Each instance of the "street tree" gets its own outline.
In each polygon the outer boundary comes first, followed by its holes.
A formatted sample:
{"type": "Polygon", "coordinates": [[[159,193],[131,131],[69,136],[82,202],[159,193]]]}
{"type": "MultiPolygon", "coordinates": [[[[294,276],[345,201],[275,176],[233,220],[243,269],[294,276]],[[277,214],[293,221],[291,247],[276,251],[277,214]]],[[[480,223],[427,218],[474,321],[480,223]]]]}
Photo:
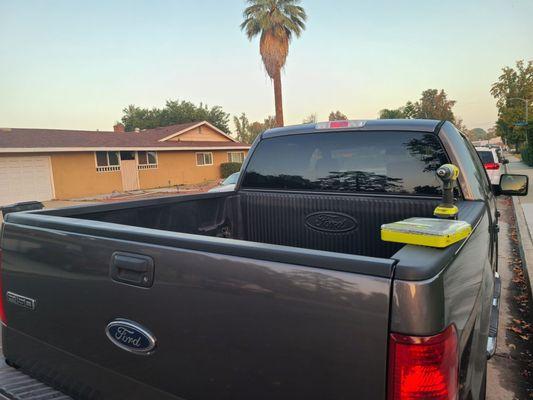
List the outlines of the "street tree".
{"type": "Polygon", "coordinates": [[[346,115],[341,112],[337,110],[338,111],[332,111],[329,115],[328,119],[329,121],[348,120],[348,118],[346,115]]]}
{"type": "MultiPolygon", "coordinates": [[[[528,117],[529,121],[526,121],[525,110],[525,102],[529,101],[530,107],[533,102],[533,61],[526,62],[521,60],[516,62],[515,68],[511,67],[504,67],[501,74],[498,79],[492,86],[490,92],[497,102],[498,114],[497,128],[506,142],[511,143],[518,147],[522,143],[526,141],[526,135],[527,129],[533,122],[532,112],[528,117]],[[527,123],[527,126],[518,126],[519,123],[527,123]]],[[[533,147],[532,141],[528,140],[533,147]]]]}
{"type": "Polygon", "coordinates": [[[305,29],[306,13],[303,7],[299,6],[300,0],[247,0],[248,5],[243,12],[243,21],[240,26],[250,40],[260,35],[260,52],[266,72],[273,82],[275,103],[276,126],[284,126],[283,112],[281,72],[285,65],[289,51],[289,46],[293,36],[299,37],[305,29]]]}

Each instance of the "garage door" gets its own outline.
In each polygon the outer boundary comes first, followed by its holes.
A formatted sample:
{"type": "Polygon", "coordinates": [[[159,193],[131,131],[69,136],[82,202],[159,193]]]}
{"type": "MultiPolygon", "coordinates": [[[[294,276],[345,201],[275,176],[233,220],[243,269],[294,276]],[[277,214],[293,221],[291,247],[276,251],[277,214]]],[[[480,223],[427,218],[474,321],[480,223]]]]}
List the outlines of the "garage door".
{"type": "Polygon", "coordinates": [[[0,206],[18,202],[35,200],[40,201],[53,199],[52,180],[49,156],[29,156],[27,157],[0,157],[0,206]]]}

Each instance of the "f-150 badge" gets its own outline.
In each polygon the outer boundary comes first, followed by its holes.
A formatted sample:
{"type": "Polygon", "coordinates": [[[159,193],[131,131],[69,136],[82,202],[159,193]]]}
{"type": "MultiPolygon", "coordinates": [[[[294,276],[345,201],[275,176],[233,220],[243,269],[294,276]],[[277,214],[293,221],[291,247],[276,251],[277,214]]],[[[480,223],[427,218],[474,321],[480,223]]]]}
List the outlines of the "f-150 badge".
{"type": "Polygon", "coordinates": [[[105,330],[106,334],[110,341],[118,347],[129,352],[142,355],[147,355],[152,353],[156,345],[156,339],[149,331],[135,322],[124,319],[116,319],[108,324],[105,330]]]}
{"type": "Polygon", "coordinates": [[[31,298],[20,295],[13,292],[8,291],[6,294],[7,300],[8,302],[27,309],[30,310],[35,310],[36,304],[36,300],[31,298]]]}

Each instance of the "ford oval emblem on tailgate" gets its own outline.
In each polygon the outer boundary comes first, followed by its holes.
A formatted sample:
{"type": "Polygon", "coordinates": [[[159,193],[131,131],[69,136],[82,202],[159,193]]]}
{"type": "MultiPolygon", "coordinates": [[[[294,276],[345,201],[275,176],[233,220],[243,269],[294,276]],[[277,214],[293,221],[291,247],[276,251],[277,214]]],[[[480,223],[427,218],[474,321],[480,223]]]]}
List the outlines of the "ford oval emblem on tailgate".
{"type": "Polygon", "coordinates": [[[109,323],[106,328],[106,334],[112,343],[122,349],[133,353],[146,355],[147,354],[154,350],[156,343],[155,337],[147,330],[135,322],[123,319],[118,319],[109,323]]]}
{"type": "Polygon", "coordinates": [[[358,229],[358,222],[352,217],[346,214],[334,212],[318,212],[307,215],[305,222],[307,226],[315,230],[333,233],[343,233],[358,229]]]}

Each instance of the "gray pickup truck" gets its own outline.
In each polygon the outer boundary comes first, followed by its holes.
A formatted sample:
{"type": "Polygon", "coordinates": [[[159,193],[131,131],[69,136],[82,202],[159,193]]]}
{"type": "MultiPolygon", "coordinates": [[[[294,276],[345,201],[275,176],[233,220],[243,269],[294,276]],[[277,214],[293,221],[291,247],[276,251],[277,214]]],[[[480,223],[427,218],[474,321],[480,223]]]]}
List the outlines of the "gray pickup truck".
{"type": "Polygon", "coordinates": [[[380,120],[335,122],[271,129],[255,141],[234,191],[15,213],[6,215],[1,237],[1,315],[3,323],[3,351],[8,365],[76,399],[232,399],[391,399],[481,399],[485,397],[486,360],[494,352],[498,313],[497,237],[498,223],[495,194],[520,195],[527,193],[527,178],[516,175],[503,175],[500,185],[493,188],[472,145],[450,122],[427,120],[380,120]],[[459,219],[472,224],[471,236],[443,249],[381,241],[380,225],[412,217],[431,217],[443,191],[434,171],[447,162],[460,168],[455,195],[459,219]]]}

